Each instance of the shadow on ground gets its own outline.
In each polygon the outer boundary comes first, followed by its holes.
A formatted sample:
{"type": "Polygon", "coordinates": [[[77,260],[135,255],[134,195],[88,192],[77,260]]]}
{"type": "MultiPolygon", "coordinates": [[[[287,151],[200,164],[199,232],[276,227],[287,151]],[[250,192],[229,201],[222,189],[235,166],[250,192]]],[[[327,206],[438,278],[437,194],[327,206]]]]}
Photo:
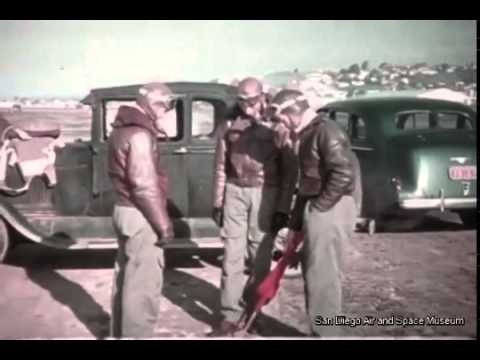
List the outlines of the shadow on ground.
{"type": "MultiPolygon", "coordinates": [[[[14,266],[24,267],[29,279],[48,291],[55,300],[69,307],[78,320],[83,323],[92,335],[96,338],[102,338],[107,335],[109,322],[109,315],[81,285],[70,280],[63,276],[56,270],[61,269],[113,269],[115,250],[81,250],[71,251],[47,249],[39,245],[33,244],[22,244],[14,249],[7,263],[14,266]]],[[[213,325],[218,321],[217,312],[219,305],[219,288],[208,282],[181,269],[204,267],[206,263],[218,268],[221,264],[220,251],[202,251],[199,256],[194,256],[195,252],[185,252],[167,251],[166,256],[167,268],[165,272],[164,296],[181,308],[193,318],[209,326],[213,325]]],[[[443,214],[434,214],[424,218],[423,221],[410,230],[400,229],[395,232],[435,232],[465,230],[464,226],[455,215],[443,214]]],[[[301,337],[306,335],[297,329],[287,325],[270,316],[263,315],[261,318],[262,328],[261,336],[294,337],[301,337]]]]}
{"type": "Polygon", "coordinates": [[[68,307],[79,321],[82,322],[89,331],[95,338],[100,339],[108,336],[110,316],[94,299],[83,287],[76,283],[71,281],[50,268],[44,267],[39,268],[27,268],[26,273],[29,279],[46,290],[51,294],[52,298],[68,307]]]}
{"type": "Polygon", "coordinates": [[[411,218],[393,218],[386,220],[383,224],[382,232],[401,233],[410,233],[415,232],[419,233],[428,232],[456,231],[467,230],[475,230],[476,226],[465,226],[462,222],[457,214],[449,211],[442,213],[439,211],[432,211],[423,217],[411,218]]]}
{"type": "MultiPolygon", "coordinates": [[[[6,262],[8,265],[28,268],[37,267],[47,267],[51,269],[113,269],[115,260],[116,250],[61,250],[48,248],[34,243],[22,243],[13,249],[6,262]]],[[[214,250],[202,250],[198,256],[195,250],[165,250],[166,268],[197,268],[205,266],[198,260],[203,259],[214,259],[222,251],[214,250]]]]}
{"type": "MultiPolygon", "coordinates": [[[[171,269],[166,271],[165,275],[164,296],[173,303],[180,307],[193,318],[210,326],[214,326],[219,320],[217,315],[219,307],[219,289],[211,283],[185,272],[179,270],[171,269]]],[[[282,337],[302,337],[307,335],[294,328],[283,323],[272,317],[262,314],[259,318],[261,325],[261,330],[258,335],[269,337],[269,336],[282,337]]]]}
{"type": "Polygon", "coordinates": [[[115,256],[115,250],[61,250],[48,248],[34,243],[22,243],[14,248],[8,258],[7,263],[10,265],[29,268],[45,267],[51,269],[100,269],[113,268],[115,256]]]}
{"type": "MultiPolygon", "coordinates": [[[[115,254],[115,250],[71,251],[46,249],[36,244],[23,244],[15,248],[8,262],[10,265],[24,267],[29,279],[49,292],[53,299],[70,308],[72,312],[85,326],[95,338],[100,339],[108,335],[109,323],[110,319],[109,315],[81,285],[70,280],[63,276],[56,270],[63,269],[106,269],[113,268],[115,254]]],[[[198,321],[210,326],[214,326],[218,320],[217,312],[219,308],[219,289],[210,283],[180,269],[197,268],[205,267],[203,260],[215,266],[221,265],[218,258],[219,251],[213,251],[202,251],[200,257],[194,255],[190,252],[167,252],[166,257],[167,268],[165,271],[164,296],[198,321]]],[[[295,329],[269,316],[261,315],[262,330],[259,335],[264,336],[297,337],[306,335],[295,329]]]]}

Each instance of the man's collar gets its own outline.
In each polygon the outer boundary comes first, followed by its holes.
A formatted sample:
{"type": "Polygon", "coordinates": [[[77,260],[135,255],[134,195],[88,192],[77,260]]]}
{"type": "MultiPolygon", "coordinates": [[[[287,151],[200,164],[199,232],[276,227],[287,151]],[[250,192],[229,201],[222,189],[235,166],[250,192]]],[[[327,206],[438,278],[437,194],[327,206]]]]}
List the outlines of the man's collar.
{"type": "Polygon", "coordinates": [[[135,102],[135,103],[128,105],[133,108],[134,108],[140,112],[148,118],[150,118],[150,117],[142,107],[140,106],[135,102]]]}
{"type": "Polygon", "coordinates": [[[300,124],[295,130],[295,132],[297,136],[319,115],[313,111],[314,110],[309,109],[303,114],[302,119],[300,124]]]}

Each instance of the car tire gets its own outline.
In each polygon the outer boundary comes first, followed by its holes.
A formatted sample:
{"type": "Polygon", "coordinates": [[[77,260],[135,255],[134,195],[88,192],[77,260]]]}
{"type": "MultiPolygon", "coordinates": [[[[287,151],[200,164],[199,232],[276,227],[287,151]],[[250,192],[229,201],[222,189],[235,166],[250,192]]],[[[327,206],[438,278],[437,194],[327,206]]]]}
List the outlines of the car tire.
{"type": "Polygon", "coordinates": [[[10,249],[11,249],[11,245],[9,233],[7,226],[5,222],[1,217],[0,219],[0,263],[3,263],[7,257],[8,254],[10,249]]]}
{"type": "Polygon", "coordinates": [[[458,213],[462,221],[464,227],[469,229],[473,229],[477,228],[477,223],[478,225],[476,214],[476,210],[471,210],[467,211],[461,211],[458,213]]]}

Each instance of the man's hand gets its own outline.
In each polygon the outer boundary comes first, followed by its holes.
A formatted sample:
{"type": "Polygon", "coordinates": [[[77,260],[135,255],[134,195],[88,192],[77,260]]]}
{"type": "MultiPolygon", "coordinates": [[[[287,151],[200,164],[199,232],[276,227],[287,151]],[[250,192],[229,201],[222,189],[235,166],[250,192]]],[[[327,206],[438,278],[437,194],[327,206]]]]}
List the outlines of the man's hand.
{"type": "Polygon", "coordinates": [[[288,225],[289,216],[287,214],[280,212],[275,212],[275,213],[272,220],[271,229],[272,233],[275,234],[280,230],[288,225]]]}
{"type": "Polygon", "coordinates": [[[212,212],[212,218],[218,227],[223,227],[223,219],[224,215],[223,208],[214,208],[212,212]]]}
{"type": "Polygon", "coordinates": [[[249,107],[245,109],[245,114],[253,119],[257,121],[261,120],[261,113],[257,110],[251,107],[249,107]]]}
{"type": "Polygon", "coordinates": [[[174,236],[173,226],[172,225],[162,231],[162,233],[158,238],[155,244],[156,245],[160,247],[163,247],[169,243],[173,240],[174,236]]]}
{"type": "Polygon", "coordinates": [[[299,252],[298,251],[294,253],[293,253],[292,257],[291,257],[289,262],[288,263],[288,268],[292,268],[294,269],[298,268],[298,267],[300,263],[301,257],[299,252]]]}
{"type": "Polygon", "coordinates": [[[302,230],[303,224],[303,217],[305,206],[307,202],[307,198],[297,195],[297,197],[295,203],[294,208],[291,213],[291,217],[288,226],[288,228],[296,232],[298,232],[302,230]]]}

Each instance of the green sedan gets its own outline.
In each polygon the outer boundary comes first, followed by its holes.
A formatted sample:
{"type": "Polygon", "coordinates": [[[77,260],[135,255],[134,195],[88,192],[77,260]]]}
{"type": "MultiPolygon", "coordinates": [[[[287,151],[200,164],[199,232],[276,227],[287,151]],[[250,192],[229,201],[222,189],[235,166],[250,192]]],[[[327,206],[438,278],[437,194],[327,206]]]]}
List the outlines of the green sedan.
{"type": "Polygon", "coordinates": [[[361,165],[362,177],[362,204],[361,217],[371,224],[383,224],[386,220],[401,216],[413,217],[418,219],[431,210],[453,211],[459,214],[464,224],[469,227],[476,226],[477,182],[476,167],[476,113],[466,105],[449,101],[410,97],[381,97],[346,100],[330,103],[318,111],[325,112],[347,132],[361,165]]]}

